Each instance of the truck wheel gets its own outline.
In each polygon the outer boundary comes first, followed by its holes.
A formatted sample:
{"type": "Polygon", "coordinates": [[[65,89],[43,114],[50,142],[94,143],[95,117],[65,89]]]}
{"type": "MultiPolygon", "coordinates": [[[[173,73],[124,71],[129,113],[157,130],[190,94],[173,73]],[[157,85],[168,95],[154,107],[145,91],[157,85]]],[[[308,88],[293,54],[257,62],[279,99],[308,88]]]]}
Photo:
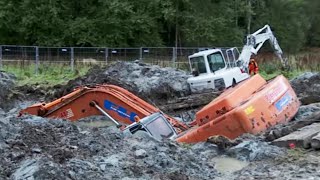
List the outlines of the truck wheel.
{"type": "Polygon", "coordinates": [[[233,87],[235,87],[237,83],[235,79],[233,79],[232,86],[233,87]]]}

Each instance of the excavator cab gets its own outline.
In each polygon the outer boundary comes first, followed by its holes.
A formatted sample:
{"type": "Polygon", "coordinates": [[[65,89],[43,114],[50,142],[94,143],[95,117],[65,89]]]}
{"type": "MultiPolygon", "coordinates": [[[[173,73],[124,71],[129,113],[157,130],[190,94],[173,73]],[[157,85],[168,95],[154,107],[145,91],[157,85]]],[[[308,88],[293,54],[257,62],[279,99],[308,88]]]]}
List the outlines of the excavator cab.
{"type": "Polygon", "coordinates": [[[140,120],[140,121],[134,123],[128,126],[124,129],[124,134],[126,135],[130,135],[134,134],[139,131],[141,131],[146,133],[155,139],[159,141],[163,139],[173,139],[177,136],[177,132],[175,130],[171,125],[163,114],[159,112],[157,112],[140,120]]]}

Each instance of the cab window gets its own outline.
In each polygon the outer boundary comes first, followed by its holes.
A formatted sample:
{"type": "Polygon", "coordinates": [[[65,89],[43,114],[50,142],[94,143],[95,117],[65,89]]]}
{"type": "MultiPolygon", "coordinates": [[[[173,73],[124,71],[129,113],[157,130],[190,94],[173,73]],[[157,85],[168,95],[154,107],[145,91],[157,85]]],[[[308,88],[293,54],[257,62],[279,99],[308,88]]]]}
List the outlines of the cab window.
{"type": "Polygon", "coordinates": [[[226,66],[223,58],[221,53],[213,53],[215,54],[211,54],[207,56],[209,65],[211,72],[214,72],[220,69],[225,68],[225,66],[226,66]]]}
{"type": "Polygon", "coordinates": [[[206,69],[204,57],[202,56],[198,56],[200,57],[194,57],[190,59],[191,65],[191,69],[192,67],[191,71],[197,71],[198,74],[205,73],[206,73],[206,69]]]}
{"type": "Polygon", "coordinates": [[[170,138],[175,133],[172,130],[162,117],[158,117],[157,119],[146,125],[146,127],[149,131],[153,137],[159,140],[163,139],[164,138],[170,138]]]}

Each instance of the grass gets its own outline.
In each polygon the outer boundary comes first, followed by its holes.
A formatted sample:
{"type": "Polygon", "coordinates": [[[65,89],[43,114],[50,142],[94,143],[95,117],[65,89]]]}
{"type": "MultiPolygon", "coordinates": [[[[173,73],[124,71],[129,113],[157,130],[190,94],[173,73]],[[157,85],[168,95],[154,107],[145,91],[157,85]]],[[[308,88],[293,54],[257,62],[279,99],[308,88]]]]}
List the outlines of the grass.
{"type": "Polygon", "coordinates": [[[57,64],[48,64],[44,65],[40,65],[38,71],[37,75],[36,73],[34,65],[27,65],[23,66],[19,65],[4,65],[3,70],[7,72],[13,73],[16,76],[17,80],[17,85],[21,86],[25,85],[38,84],[44,86],[51,86],[53,85],[66,83],[68,81],[77,77],[85,75],[90,68],[89,66],[77,66],[74,71],[72,71],[69,65],[57,64]]]}
{"type": "Polygon", "coordinates": [[[311,71],[309,68],[302,68],[304,69],[294,67],[290,67],[290,69],[286,70],[282,70],[281,68],[281,64],[275,63],[264,63],[259,66],[259,74],[264,78],[267,80],[269,80],[281,74],[285,76],[286,78],[291,79],[300,75],[304,73],[304,72],[311,71]]]}
{"type": "Polygon", "coordinates": [[[264,79],[269,80],[281,74],[285,76],[289,80],[302,74],[305,72],[307,72],[307,70],[298,70],[284,71],[278,70],[274,72],[270,73],[267,73],[267,72],[263,70],[258,73],[264,78],[264,79]]]}
{"type": "Polygon", "coordinates": [[[308,152],[307,150],[299,148],[294,148],[296,149],[288,149],[288,157],[290,157],[292,159],[297,160],[301,158],[304,158],[306,156],[306,152],[308,152]]]}
{"type": "MultiPolygon", "coordinates": [[[[75,66],[74,71],[72,71],[69,64],[49,64],[40,64],[37,75],[35,69],[35,64],[28,65],[16,64],[4,65],[2,70],[12,73],[17,77],[17,85],[22,86],[27,84],[31,85],[34,84],[38,84],[42,86],[49,86],[66,83],[68,81],[77,77],[85,75],[91,67],[88,65],[79,65],[75,66]]],[[[281,64],[274,62],[263,63],[259,64],[259,74],[267,80],[274,78],[278,75],[282,74],[289,79],[296,77],[307,71],[313,70],[305,66],[302,69],[301,66],[293,66],[290,71],[281,71],[281,64]]],[[[176,68],[189,71],[188,64],[184,63],[177,63],[173,65],[171,61],[166,61],[159,64],[160,66],[165,67],[176,67],[176,68]]],[[[290,64],[295,64],[295,62],[291,62],[290,64]]],[[[152,62],[156,64],[158,63],[152,62]]]]}

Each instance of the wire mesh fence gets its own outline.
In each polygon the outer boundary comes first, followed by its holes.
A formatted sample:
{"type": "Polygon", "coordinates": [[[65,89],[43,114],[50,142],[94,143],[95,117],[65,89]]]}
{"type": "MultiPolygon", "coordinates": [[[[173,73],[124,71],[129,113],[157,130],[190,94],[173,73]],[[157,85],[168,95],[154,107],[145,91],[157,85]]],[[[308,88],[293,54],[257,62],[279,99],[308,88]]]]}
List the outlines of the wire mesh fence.
{"type": "Polygon", "coordinates": [[[181,47],[177,48],[171,47],[151,47],[129,48],[118,48],[96,47],[49,47],[27,46],[0,45],[0,68],[7,65],[14,65],[23,68],[28,65],[33,65],[37,74],[39,67],[56,65],[69,66],[71,70],[79,66],[84,65],[108,64],[117,61],[134,61],[138,60],[145,63],[159,65],[164,67],[169,66],[180,68],[188,68],[188,56],[203,49],[198,47],[190,48],[181,47]]]}
{"type": "MultiPolygon", "coordinates": [[[[5,45],[0,45],[0,70],[5,66],[11,65],[18,66],[22,69],[32,66],[34,66],[34,72],[38,73],[40,67],[48,67],[56,65],[62,66],[65,68],[69,67],[70,71],[72,71],[81,66],[99,65],[108,64],[117,61],[133,61],[138,60],[146,63],[158,65],[165,67],[169,66],[181,69],[189,69],[188,60],[188,56],[197,52],[208,49],[212,49],[209,47],[180,47],[176,48],[172,47],[151,47],[129,48],[92,47],[49,47],[27,46],[5,45]]],[[[319,56],[320,53],[307,53],[309,54],[292,55],[288,58],[295,61],[291,63],[297,68],[301,68],[320,69],[319,56]]],[[[272,64],[276,58],[263,55],[259,55],[257,60],[265,63],[265,59],[272,64]]]]}

